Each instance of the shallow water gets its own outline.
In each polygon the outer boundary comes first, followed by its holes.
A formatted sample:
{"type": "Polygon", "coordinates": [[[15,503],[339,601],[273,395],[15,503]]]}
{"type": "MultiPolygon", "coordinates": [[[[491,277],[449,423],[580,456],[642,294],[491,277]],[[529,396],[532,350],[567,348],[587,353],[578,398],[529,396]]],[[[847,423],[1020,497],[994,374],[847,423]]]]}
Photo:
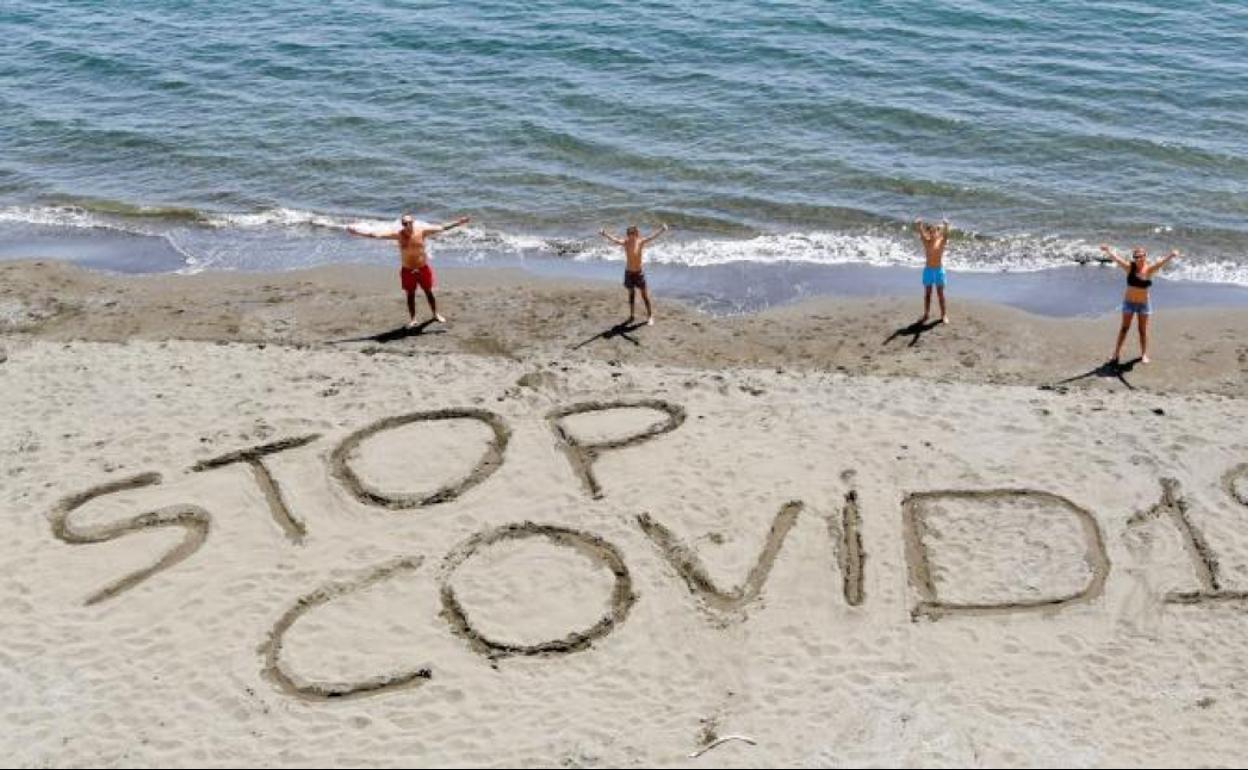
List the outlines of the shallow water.
{"type": "Polygon", "coordinates": [[[386,261],[391,253],[340,233],[347,221],[388,219],[407,208],[430,220],[467,212],[478,222],[468,232],[447,237],[440,257],[454,262],[597,261],[619,256],[593,236],[601,224],[672,222],[677,233],[652,251],[653,261],[698,268],[729,264],[914,264],[919,253],[906,224],[914,216],[949,217],[958,229],[948,259],[957,271],[1035,270],[1094,256],[1100,239],[1186,251],[1173,277],[1248,285],[1248,5],[1240,2],[887,2],[691,3],[555,2],[466,4],[353,2],[293,3],[39,2],[8,0],[0,15],[0,256],[66,255],[116,270],[272,269],[345,261],[386,261]]]}

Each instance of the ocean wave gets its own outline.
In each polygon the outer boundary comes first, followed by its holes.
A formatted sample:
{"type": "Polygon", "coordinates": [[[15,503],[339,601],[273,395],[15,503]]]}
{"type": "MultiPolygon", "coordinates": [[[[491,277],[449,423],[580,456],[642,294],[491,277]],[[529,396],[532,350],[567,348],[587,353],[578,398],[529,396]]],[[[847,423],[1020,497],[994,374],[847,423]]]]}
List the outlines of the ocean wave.
{"type": "Polygon", "coordinates": [[[96,211],[80,205],[13,206],[0,208],[0,223],[80,230],[103,230],[125,236],[162,239],[174,253],[180,255],[189,269],[201,263],[200,258],[182,245],[174,233],[156,224],[161,221],[177,220],[198,221],[198,213],[192,210],[161,207],[146,207],[123,204],[101,204],[96,211]]]}
{"type": "Polygon", "coordinates": [[[64,227],[82,229],[100,228],[138,235],[158,235],[172,226],[209,224],[210,219],[206,212],[191,208],[163,206],[149,206],[104,200],[60,202],[40,205],[17,205],[0,208],[0,222],[52,227],[64,227]]]}
{"type": "Polygon", "coordinates": [[[1227,260],[1220,260],[1197,262],[1191,262],[1180,259],[1178,263],[1164,270],[1166,277],[1176,279],[1207,283],[1229,284],[1248,287],[1248,266],[1227,260]]]}
{"type": "MultiPolygon", "coordinates": [[[[922,250],[914,239],[892,234],[861,234],[817,231],[762,235],[740,240],[708,239],[673,240],[657,243],[647,249],[646,258],[649,263],[701,267],[738,263],[774,264],[795,262],[822,265],[860,264],[883,267],[922,267],[922,250]]],[[[952,237],[944,262],[948,269],[977,273],[1032,272],[1082,265],[1106,264],[1098,245],[1084,239],[1023,234],[1000,237],[965,234],[952,237]]],[[[1165,271],[1168,278],[1248,286],[1248,264],[1227,259],[1206,258],[1180,259],[1165,271]]],[[[624,261],[622,250],[617,246],[588,244],[573,255],[576,260],[624,261]]]]}
{"type": "Polygon", "coordinates": [[[362,219],[280,207],[247,212],[222,212],[175,206],[151,206],[101,199],[65,199],[42,205],[11,206],[0,209],[0,221],[37,225],[75,227],[103,227],[118,229],[137,226],[144,222],[174,225],[194,225],[216,228],[248,228],[310,226],[343,229],[351,223],[383,228],[387,224],[397,225],[397,219],[390,223],[380,220],[362,219]]]}
{"type": "MultiPolygon", "coordinates": [[[[84,208],[76,206],[13,206],[0,209],[0,222],[55,227],[84,228],[110,227],[110,223],[96,214],[84,208]]],[[[135,234],[145,234],[139,230],[135,234]]],[[[110,229],[122,229],[116,227],[110,229]]]]}
{"type": "MultiPolygon", "coordinates": [[[[0,207],[0,223],[81,229],[98,228],[136,236],[164,238],[185,260],[187,272],[249,266],[248,253],[259,253],[279,241],[299,245],[301,253],[314,253],[322,262],[335,262],[335,253],[350,261],[349,247],[317,239],[330,231],[341,232],[349,226],[378,235],[398,228],[396,219],[364,218],[287,208],[275,208],[246,212],[214,212],[173,207],[148,207],[103,201],[68,204],[0,207]]],[[[820,230],[761,234],[743,239],[674,232],[647,248],[648,263],[696,268],[741,263],[804,263],[818,265],[859,264],[886,267],[921,267],[922,251],[906,225],[855,232],[820,230]]],[[[1002,237],[954,231],[945,262],[951,270],[971,272],[1027,272],[1104,262],[1096,243],[1076,237],[1022,233],[1002,237]]],[[[494,229],[476,222],[440,237],[435,253],[444,250],[458,260],[477,263],[531,258],[588,262],[622,262],[622,249],[595,236],[559,237],[494,229]]],[[[1180,260],[1166,272],[1169,278],[1248,286],[1248,263],[1210,253],[1180,260]]],[[[304,267],[302,263],[285,264],[286,257],[276,254],[272,269],[304,267]]],[[[1170,226],[1154,227],[1157,235],[1173,235],[1170,226]]]]}
{"type": "Polygon", "coordinates": [[[274,208],[251,212],[230,212],[206,214],[201,222],[207,226],[219,228],[235,227],[240,228],[283,227],[308,226],[335,229],[344,229],[349,225],[363,225],[371,230],[383,227],[389,224],[397,226],[397,220],[390,222],[379,220],[365,220],[286,208],[274,208]]]}
{"type": "MultiPolygon", "coordinates": [[[[698,267],[738,262],[774,263],[795,262],[830,265],[855,263],[882,266],[913,266],[922,261],[921,251],[915,239],[886,234],[816,231],[761,235],[747,239],[730,240],[706,238],[660,242],[648,248],[646,257],[650,262],[698,267]]],[[[951,245],[946,260],[948,266],[955,269],[993,272],[1006,270],[1029,271],[1065,266],[1092,256],[1098,249],[1084,241],[1016,236],[990,239],[966,237],[951,245]]],[[[589,246],[577,255],[578,259],[624,260],[618,246],[589,246]]]]}
{"type": "Polygon", "coordinates": [[[154,205],[139,204],[102,198],[81,198],[62,196],[52,196],[47,208],[65,211],[72,211],[126,218],[145,220],[198,222],[204,219],[205,213],[195,208],[180,206],[154,205]]]}

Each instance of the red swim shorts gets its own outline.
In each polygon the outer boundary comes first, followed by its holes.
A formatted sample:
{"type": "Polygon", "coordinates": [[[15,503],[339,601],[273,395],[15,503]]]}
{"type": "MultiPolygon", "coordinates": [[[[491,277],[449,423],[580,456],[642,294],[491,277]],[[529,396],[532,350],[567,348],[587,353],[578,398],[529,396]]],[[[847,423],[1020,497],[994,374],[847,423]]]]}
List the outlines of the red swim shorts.
{"type": "Polygon", "coordinates": [[[414,292],[418,286],[425,291],[432,291],[435,284],[434,272],[430,266],[427,264],[415,270],[404,267],[400,268],[401,283],[405,292],[414,292]]]}

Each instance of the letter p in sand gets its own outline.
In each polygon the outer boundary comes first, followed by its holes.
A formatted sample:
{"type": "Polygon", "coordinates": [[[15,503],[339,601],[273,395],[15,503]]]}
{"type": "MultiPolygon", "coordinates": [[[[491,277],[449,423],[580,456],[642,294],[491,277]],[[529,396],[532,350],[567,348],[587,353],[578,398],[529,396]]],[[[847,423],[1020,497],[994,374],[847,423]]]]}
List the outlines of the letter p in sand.
{"type": "Polygon", "coordinates": [[[603,498],[603,491],[593,471],[593,464],[603,452],[634,446],[678,428],[686,418],[684,408],[658,399],[645,400],[605,402],[591,401],[558,408],[548,413],[547,418],[576,475],[580,478],[588,493],[595,499],[603,498]],[[579,439],[569,430],[565,422],[567,418],[590,413],[628,409],[646,409],[666,413],[666,419],[652,424],[639,432],[617,438],[592,442],[579,439]]]}

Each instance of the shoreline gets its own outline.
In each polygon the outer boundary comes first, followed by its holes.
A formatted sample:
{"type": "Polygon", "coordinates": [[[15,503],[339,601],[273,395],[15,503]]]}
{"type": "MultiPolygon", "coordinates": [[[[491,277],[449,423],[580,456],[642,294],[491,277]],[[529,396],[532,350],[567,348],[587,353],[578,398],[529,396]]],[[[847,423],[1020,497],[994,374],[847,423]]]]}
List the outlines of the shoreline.
{"type": "MultiPolygon", "coordinates": [[[[914,266],[878,265],[855,263],[823,265],[801,262],[759,263],[733,263],[694,267],[664,264],[647,264],[646,271],[654,282],[680,299],[719,315],[765,312],[807,302],[825,300],[885,298],[910,299],[918,308],[922,295],[920,259],[914,266]],[[718,297],[730,294],[727,288],[744,283],[758,285],[763,302],[734,304],[718,297]]],[[[1115,266],[1074,264],[1031,271],[992,271],[948,269],[950,302],[962,300],[1004,306],[1051,318],[1092,317],[1116,313],[1121,302],[1123,275],[1115,266]]],[[[1227,283],[1168,279],[1163,273],[1155,291],[1154,306],[1160,308],[1248,308],[1248,287],[1227,283]]],[[[544,260],[506,265],[521,268],[534,275],[558,279],[570,278],[616,283],[623,263],[585,262],[562,262],[544,260]]]]}
{"type": "Polygon", "coordinates": [[[535,9],[514,4],[284,3],[14,3],[0,11],[0,58],[0,358],[0,752],[13,767],[479,768],[1222,767],[1246,764],[1248,697],[1248,140],[1242,103],[1247,4],[946,3],[874,6],[824,3],[582,3],[535,9]],[[1100,244],[1167,264],[1150,277],[1150,315],[1121,326],[1133,268],[1100,244]],[[392,241],[407,218],[428,232],[430,303],[400,267],[415,244],[392,241]],[[639,252],[614,235],[636,230],[650,242],[641,258],[648,294],[629,303],[639,252]],[[941,223],[942,292],[923,287],[934,224],[941,223]]]}
{"type": "MultiPolygon", "coordinates": [[[[817,299],[921,297],[922,259],[916,255],[913,264],[873,264],[869,261],[821,263],[802,259],[767,261],[744,260],[694,265],[648,259],[645,269],[656,291],[716,315],[756,313],[817,299]]],[[[100,233],[72,233],[0,243],[0,265],[50,260],[110,275],[145,276],[223,274],[265,274],[325,268],[384,268],[392,255],[380,249],[355,248],[340,259],[305,265],[258,264],[253,267],[196,267],[174,241],[162,236],[104,231],[100,233]]],[[[1122,291],[1122,275],[1111,265],[1071,260],[1026,271],[1007,266],[997,270],[948,266],[950,298],[1005,305],[1048,317],[1094,316],[1116,311],[1122,291]]],[[[612,259],[557,257],[542,253],[501,252],[484,259],[449,241],[434,253],[435,270],[518,270],[532,277],[618,285],[623,262],[612,259]]],[[[1173,277],[1174,271],[1163,271],[1154,300],[1158,308],[1209,307],[1248,308],[1248,286],[1233,282],[1173,277]]],[[[258,242],[250,245],[260,255],[274,244],[258,242]]],[[[578,254],[583,247],[568,241],[569,254],[578,254]]]]}
{"type": "MultiPolygon", "coordinates": [[[[175,339],[349,348],[406,355],[464,353],[520,360],[591,360],[714,369],[777,368],[1070,389],[1102,388],[1216,393],[1248,398],[1248,307],[1168,309],[1164,298],[1153,320],[1153,364],[1112,371],[1103,366],[1117,330],[1118,314],[1052,319],[994,303],[962,300],[955,289],[950,294],[951,324],[914,329],[921,296],[819,297],[750,314],[715,316],[657,290],[655,327],[622,327],[627,305],[623,289],[597,281],[543,277],[513,268],[439,269],[439,299],[451,323],[411,333],[402,327],[407,316],[393,270],[374,266],[337,266],[273,273],[204,273],[193,275],[108,275],[56,262],[0,262],[0,337],[11,347],[29,340],[120,342],[175,339]]],[[[1128,362],[1135,355],[1137,340],[1134,328],[1125,349],[1128,362]]],[[[428,313],[422,297],[418,297],[418,318],[428,313]]]]}

